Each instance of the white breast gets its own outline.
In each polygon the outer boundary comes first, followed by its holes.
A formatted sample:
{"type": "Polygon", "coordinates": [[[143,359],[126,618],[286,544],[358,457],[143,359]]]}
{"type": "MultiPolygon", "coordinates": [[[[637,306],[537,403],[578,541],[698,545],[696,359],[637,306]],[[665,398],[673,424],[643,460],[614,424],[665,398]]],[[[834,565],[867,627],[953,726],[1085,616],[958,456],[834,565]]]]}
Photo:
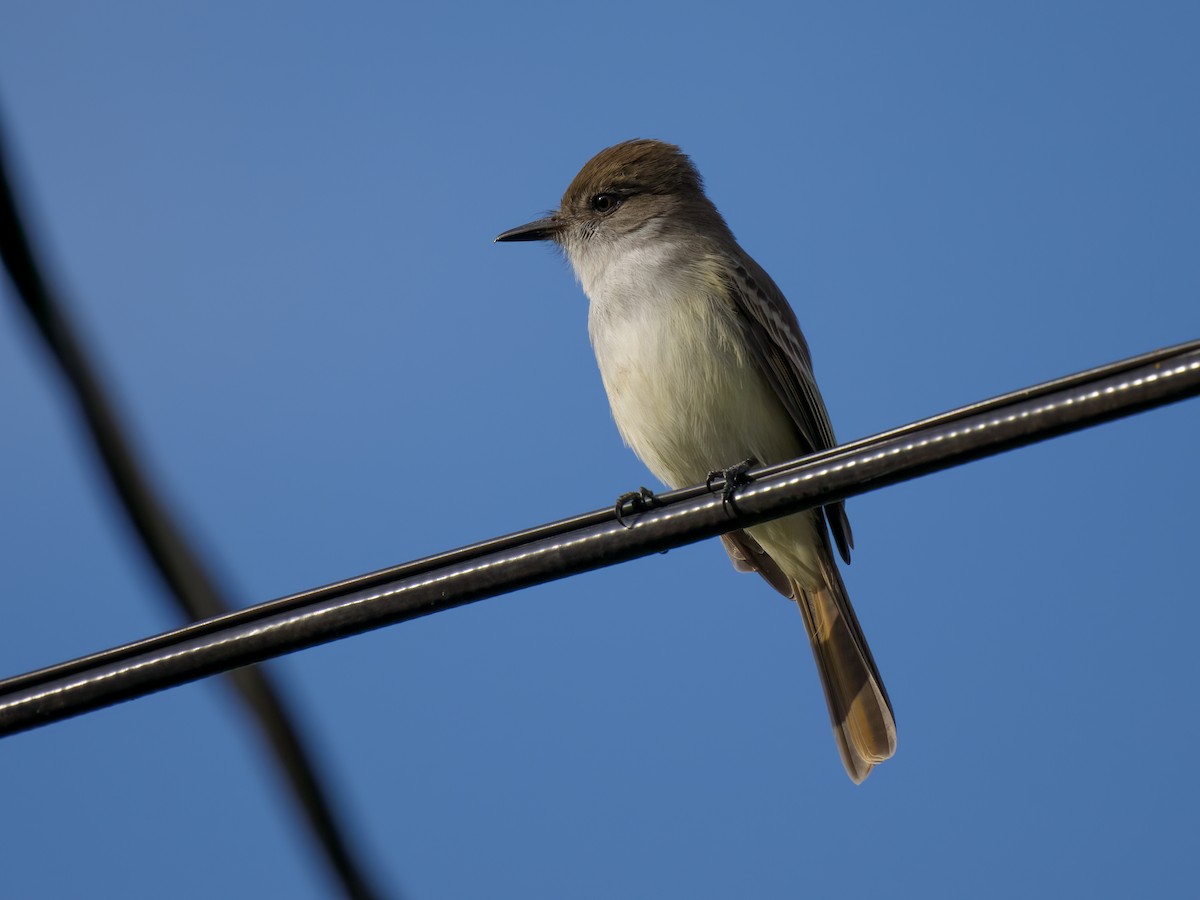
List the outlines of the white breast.
{"type": "Polygon", "coordinates": [[[788,414],[754,364],[735,327],[733,308],[722,296],[722,281],[713,275],[718,259],[686,255],[685,248],[664,239],[623,247],[619,243],[572,261],[590,302],[589,331],[616,424],[626,442],[658,478],[673,488],[702,482],[711,469],[728,467],[751,456],[768,463],[799,454],[799,445],[788,414]]]}

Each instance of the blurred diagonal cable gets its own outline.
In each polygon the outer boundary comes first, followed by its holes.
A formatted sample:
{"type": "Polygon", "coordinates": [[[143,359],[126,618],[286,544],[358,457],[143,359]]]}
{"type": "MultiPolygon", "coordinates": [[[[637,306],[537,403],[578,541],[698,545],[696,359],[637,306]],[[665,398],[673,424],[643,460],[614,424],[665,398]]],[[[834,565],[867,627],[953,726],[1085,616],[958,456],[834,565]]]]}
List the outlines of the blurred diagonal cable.
{"type": "MultiPolygon", "coordinates": [[[[149,482],[121,426],[113,404],[106,395],[96,371],[37,260],[19,214],[9,169],[6,137],[0,129],[0,252],[18,297],[62,370],[76,399],[96,452],[102,459],[112,485],[141,541],[180,609],[195,621],[220,615],[231,609],[149,482]]],[[[230,673],[237,690],[252,711],[347,896],[365,899],[380,896],[348,841],[312,755],[301,738],[294,710],[290,710],[277,685],[260,668],[246,667],[230,673]]]]}

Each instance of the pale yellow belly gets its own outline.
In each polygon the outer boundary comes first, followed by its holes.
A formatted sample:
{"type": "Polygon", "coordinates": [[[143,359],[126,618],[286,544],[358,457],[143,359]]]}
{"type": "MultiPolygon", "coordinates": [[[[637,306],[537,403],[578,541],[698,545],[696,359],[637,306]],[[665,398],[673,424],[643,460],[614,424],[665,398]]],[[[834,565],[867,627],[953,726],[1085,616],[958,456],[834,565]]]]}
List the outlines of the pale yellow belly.
{"type": "MultiPolygon", "coordinates": [[[[603,348],[597,347],[597,357],[615,421],[623,438],[655,476],[674,489],[704,482],[710,470],[726,468],[753,456],[764,465],[801,455],[802,446],[789,414],[747,354],[740,352],[719,318],[650,313],[608,326],[603,348]]],[[[804,513],[753,528],[750,533],[787,572],[807,586],[821,583],[816,560],[816,515],[804,513]]]]}

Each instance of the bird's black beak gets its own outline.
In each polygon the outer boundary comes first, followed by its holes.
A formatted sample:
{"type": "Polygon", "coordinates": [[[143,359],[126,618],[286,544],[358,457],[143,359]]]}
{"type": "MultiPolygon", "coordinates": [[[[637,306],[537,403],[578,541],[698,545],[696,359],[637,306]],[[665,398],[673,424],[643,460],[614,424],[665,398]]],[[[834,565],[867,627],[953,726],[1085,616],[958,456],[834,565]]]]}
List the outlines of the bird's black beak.
{"type": "Polygon", "coordinates": [[[503,232],[495,238],[493,242],[504,242],[550,240],[555,238],[562,228],[562,223],[554,215],[503,232]]]}

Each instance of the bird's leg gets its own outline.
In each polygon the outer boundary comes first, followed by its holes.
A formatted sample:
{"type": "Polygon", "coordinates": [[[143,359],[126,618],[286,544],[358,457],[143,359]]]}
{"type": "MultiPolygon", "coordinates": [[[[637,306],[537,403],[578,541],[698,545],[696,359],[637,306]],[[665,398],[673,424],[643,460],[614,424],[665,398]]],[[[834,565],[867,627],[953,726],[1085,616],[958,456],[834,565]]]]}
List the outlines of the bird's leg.
{"type": "Polygon", "coordinates": [[[710,471],[706,480],[706,488],[711,492],[715,482],[719,480],[723,481],[722,496],[723,506],[728,504],[736,513],[737,509],[733,494],[737,488],[750,483],[752,479],[747,474],[749,470],[759,465],[758,460],[752,456],[735,465],[724,469],[718,469],[710,471]]]}
{"type": "Polygon", "coordinates": [[[661,505],[655,494],[643,485],[639,490],[625,493],[618,497],[615,506],[615,515],[618,522],[627,529],[633,527],[625,519],[625,515],[638,513],[655,506],[661,505]]]}

